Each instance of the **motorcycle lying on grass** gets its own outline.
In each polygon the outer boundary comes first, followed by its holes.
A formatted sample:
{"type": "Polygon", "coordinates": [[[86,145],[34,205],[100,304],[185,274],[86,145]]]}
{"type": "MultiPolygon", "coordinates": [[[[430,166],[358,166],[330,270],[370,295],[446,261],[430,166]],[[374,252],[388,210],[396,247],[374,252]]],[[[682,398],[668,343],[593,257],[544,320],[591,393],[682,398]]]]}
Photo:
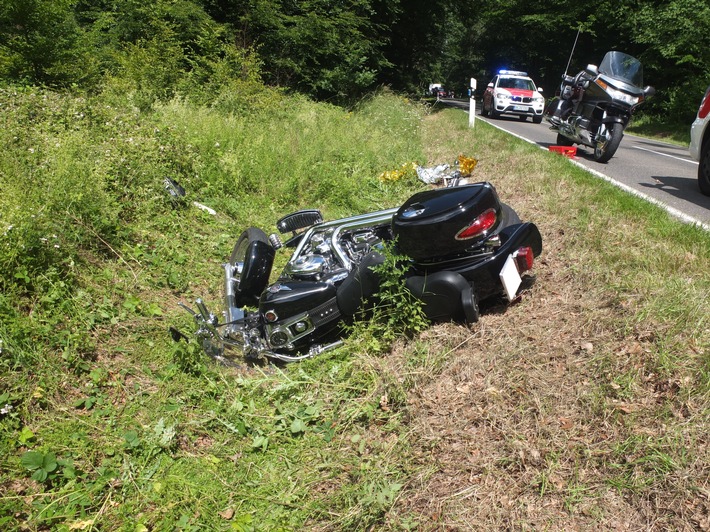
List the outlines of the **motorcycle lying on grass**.
{"type": "Polygon", "coordinates": [[[281,218],[276,225],[285,242],[276,233],[268,237],[260,228],[250,227],[239,236],[224,270],[224,319],[221,323],[200,298],[196,300],[197,312],[182,304],[193,316],[197,324],[196,336],[209,356],[223,360],[225,348],[240,350],[246,359],[268,359],[291,362],[314,356],[342,344],[343,324],[351,321],[378,293],[378,279],[373,267],[384,262],[383,247],[390,244],[408,260],[403,283],[422,304],[425,315],[432,322],[450,321],[473,323],[479,318],[479,301],[501,295],[512,301],[521,283],[521,276],[532,268],[534,260],[542,251],[542,238],[535,224],[522,221],[511,207],[501,202],[493,185],[486,182],[426,190],[415,194],[398,207],[325,222],[319,210],[302,210],[281,218]],[[293,249],[290,259],[274,283],[269,283],[276,251],[283,248],[293,249]]]}
{"type": "Polygon", "coordinates": [[[552,125],[551,129],[558,131],[557,144],[563,146],[571,146],[575,143],[593,148],[595,161],[605,163],[611,159],[617,150],[630,119],[647,98],[655,94],[655,89],[650,86],[643,87],[643,70],[641,62],[629,55],[615,50],[606,53],[599,67],[590,64],[575,76],[563,75],[559,97],[554,98],[547,107],[543,116],[552,125]]]}

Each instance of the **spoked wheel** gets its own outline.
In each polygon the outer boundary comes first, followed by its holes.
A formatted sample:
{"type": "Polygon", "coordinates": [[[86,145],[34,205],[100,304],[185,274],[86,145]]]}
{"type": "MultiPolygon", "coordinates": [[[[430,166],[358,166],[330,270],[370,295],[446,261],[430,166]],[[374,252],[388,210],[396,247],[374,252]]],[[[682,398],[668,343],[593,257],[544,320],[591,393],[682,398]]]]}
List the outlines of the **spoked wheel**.
{"type": "Polygon", "coordinates": [[[251,227],[244,231],[237,240],[230,257],[229,263],[232,267],[232,278],[234,285],[235,306],[240,307],[256,303],[261,293],[268,283],[275,252],[268,239],[267,235],[259,228],[251,227]]]}
{"type": "Polygon", "coordinates": [[[613,156],[617,150],[623,136],[623,132],[624,128],[622,124],[618,123],[609,124],[603,125],[597,140],[594,152],[594,160],[601,163],[607,163],[613,156]]]}
{"type": "Polygon", "coordinates": [[[706,142],[701,151],[701,155],[698,170],[698,182],[701,192],[705,195],[710,196],[710,142],[706,142]]]}

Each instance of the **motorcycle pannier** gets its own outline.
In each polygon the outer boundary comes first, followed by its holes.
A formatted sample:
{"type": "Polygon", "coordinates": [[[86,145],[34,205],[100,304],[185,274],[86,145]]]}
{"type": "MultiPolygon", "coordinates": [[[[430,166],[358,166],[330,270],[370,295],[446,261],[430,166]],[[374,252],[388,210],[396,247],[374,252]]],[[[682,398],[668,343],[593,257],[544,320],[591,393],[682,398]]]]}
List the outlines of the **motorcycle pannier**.
{"type": "Polygon", "coordinates": [[[436,257],[444,257],[461,253],[467,249],[475,246],[493,232],[500,222],[501,206],[497,193],[493,185],[487,182],[461,186],[440,188],[418,193],[409,198],[399,209],[393,217],[392,227],[400,251],[416,261],[436,257]],[[488,216],[482,233],[472,238],[460,239],[461,232],[474,223],[479,216],[489,214],[492,209],[496,217],[488,216]]]}

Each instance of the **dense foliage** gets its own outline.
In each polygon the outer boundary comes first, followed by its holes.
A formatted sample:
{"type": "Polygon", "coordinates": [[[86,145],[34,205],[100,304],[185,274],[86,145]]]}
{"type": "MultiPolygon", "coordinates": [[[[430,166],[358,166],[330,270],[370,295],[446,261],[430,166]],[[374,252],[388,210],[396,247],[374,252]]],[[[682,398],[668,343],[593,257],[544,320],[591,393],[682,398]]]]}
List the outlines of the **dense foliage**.
{"type": "Polygon", "coordinates": [[[441,82],[461,93],[472,76],[482,84],[501,66],[526,70],[552,95],[569,61],[570,72],[599,61],[608,49],[620,49],[637,56],[644,62],[647,82],[660,90],[650,109],[687,123],[710,80],[710,7],[704,0],[608,0],[591,4],[563,0],[550,6],[517,0],[485,0],[474,2],[403,0],[310,0],[299,2],[284,0],[128,0],[118,3],[105,0],[8,0],[0,6],[0,80],[95,90],[107,86],[133,93],[140,106],[181,93],[210,101],[229,84],[229,90],[256,92],[253,83],[260,81],[335,102],[352,102],[377,85],[389,85],[399,91],[420,92],[432,81],[441,82]]]}
{"type": "MultiPolygon", "coordinates": [[[[243,113],[237,97],[216,99],[212,108],[175,99],[142,111],[116,94],[80,97],[45,89],[0,89],[0,273],[0,524],[2,530],[29,529],[81,529],[190,530],[189,524],[215,531],[232,520],[236,530],[303,529],[303,521],[339,506],[344,513],[361,506],[350,529],[379,517],[399,488],[400,465],[360,459],[354,443],[335,438],[335,417],[350,427],[372,419],[378,399],[371,398],[382,382],[370,370],[353,368],[355,357],[307,385],[266,386],[260,368],[226,379],[208,367],[198,343],[174,344],[167,330],[169,323],[190,332],[192,319],[176,305],[201,295],[215,311],[219,302],[216,272],[243,228],[253,224],[273,232],[275,219],[304,205],[319,207],[329,218],[398,203],[418,185],[415,178],[385,184],[377,177],[385,169],[398,167],[402,161],[423,161],[419,130],[423,108],[386,91],[360,103],[354,111],[276,92],[262,94],[262,105],[243,113]],[[293,480],[302,473],[271,462],[271,448],[280,463],[282,453],[315,466],[308,476],[317,481],[337,454],[365,474],[303,512],[290,507],[308,498],[310,479],[293,493],[293,480]],[[166,175],[177,179],[187,191],[185,201],[174,201],[163,187],[166,175]],[[328,381],[345,392],[333,406],[318,385],[328,381]],[[193,206],[193,200],[216,209],[213,216],[193,206]],[[288,489],[290,500],[277,493],[274,482],[288,489]],[[202,455],[207,440],[218,454],[202,455]],[[234,499],[233,517],[221,517],[234,499]],[[274,511],[271,498],[287,503],[274,511]],[[249,525],[252,516],[261,516],[259,526],[249,525]],[[342,374],[356,375],[356,387],[342,374]],[[261,477],[272,469],[272,481],[261,477]],[[177,429],[183,423],[196,431],[177,429]],[[246,459],[231,462],[241,452],[246,459]]],[[[367,345],[386,344],[380,334],[367,345]]],[[[388,395],[395,399],[399,384],[388,395]]]]}

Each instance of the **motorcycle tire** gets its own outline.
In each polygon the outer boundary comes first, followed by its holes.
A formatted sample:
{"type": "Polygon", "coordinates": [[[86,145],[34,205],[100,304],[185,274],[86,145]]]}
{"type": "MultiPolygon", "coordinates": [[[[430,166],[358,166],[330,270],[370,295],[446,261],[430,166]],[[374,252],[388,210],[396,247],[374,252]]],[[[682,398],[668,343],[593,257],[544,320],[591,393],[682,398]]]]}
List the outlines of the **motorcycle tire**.
{"type": "Polygon", "coordinates": [[[507,204],[501,202],[502,212],[502,217],[503,221],[501,229],[507,227],[511,225],[516,225],[521,223],[521,219],[515,210],[507,204]]]}
{"type": "Polygon", "coordinates": [[[702,148],[698,170],[698,183],[701,193],[707,196],[710,196],[710,142],[706,142],[702,148]]]}
{"type": "Polygon", "coordinates": [[[234,293],[236,306],[240,308],[244,306],[256,304],[261,293],[267,284],[275,252],[269,241],[267,236],[260,228],[251,227],[242,232],[237,240],[230,256],[229,263],[233,267],[234,293]]]}
{"type": "Polygon", "coordinates": [[[558,133],[557,136],[556,141],[556,145],[561,146],[573,146],[574,142],[560,133],[558,133]]]}
{"type": "Polygon", "coordinates": [[[596,162],[605,163],[611,159],[617,150],[623,136],[624,126],[619,123],[613,123],[610,128],[607,124],[607,129],[609,132],[607,142],[603,148],[595,147],[594,152],[594,158],[596,162]]]}

